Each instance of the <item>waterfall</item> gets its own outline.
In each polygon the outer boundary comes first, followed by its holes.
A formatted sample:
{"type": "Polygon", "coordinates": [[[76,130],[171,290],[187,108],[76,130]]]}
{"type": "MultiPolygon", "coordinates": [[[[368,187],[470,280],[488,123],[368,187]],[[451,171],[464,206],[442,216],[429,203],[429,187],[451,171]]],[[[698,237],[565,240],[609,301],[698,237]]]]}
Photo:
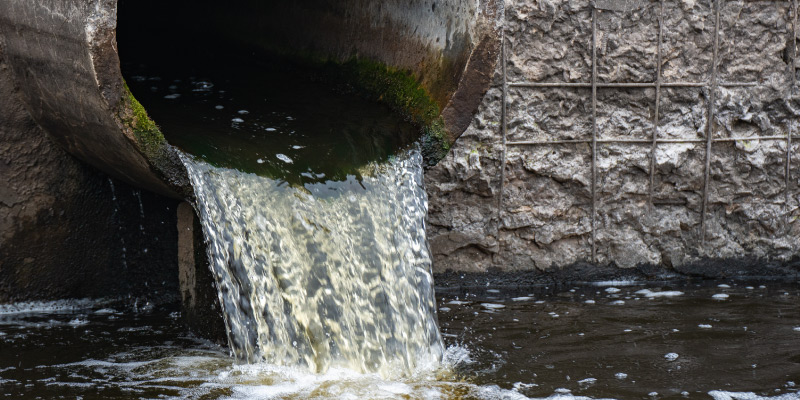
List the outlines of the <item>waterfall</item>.
{"type": "Polygon", "coordinates": [[[291,186],[283,181],[227,168],[218,168],[186,154],[180,156],[187,169],[196,195],[195,206],[200,216],[233,354],[242,361],[303,366],[316,373],[340,367],[387,376],[411,375],[419,368],[437,363],[442,356],[443,346],[437,323],[431,268],[431,257],[425,234],[427,199],[423,184],[422,157],[417,148],[382,164],[373,163],[363,167],[359,178],[350,175],[345,181],[291,186]]]}

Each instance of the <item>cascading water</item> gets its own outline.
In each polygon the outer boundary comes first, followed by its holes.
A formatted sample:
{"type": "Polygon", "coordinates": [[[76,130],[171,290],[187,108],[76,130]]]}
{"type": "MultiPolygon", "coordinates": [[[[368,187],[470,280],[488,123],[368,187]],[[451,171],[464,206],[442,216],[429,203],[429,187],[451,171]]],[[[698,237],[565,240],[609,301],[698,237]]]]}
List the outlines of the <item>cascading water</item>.
{"type": "Polygon", "coordinates": [[[332,367],[344,367],[363,372],[376,372],[384,376],[409,375],[422,366],[435,365],[442,356],[443,346],[437,324],[430,255],[425,233],[427,199],[423,184],[422,157],[417,149],[383,163],[371,163],[361,171],[362,180],[351,176],[344,181],[291,186],[282,181],[233,169],[215,167],[192,156],[182,155],[196,193],[196,205],[209,247],[209,252],[233,354],[242,361],[304,366],[315,372],[322,372],[332,367]]]}

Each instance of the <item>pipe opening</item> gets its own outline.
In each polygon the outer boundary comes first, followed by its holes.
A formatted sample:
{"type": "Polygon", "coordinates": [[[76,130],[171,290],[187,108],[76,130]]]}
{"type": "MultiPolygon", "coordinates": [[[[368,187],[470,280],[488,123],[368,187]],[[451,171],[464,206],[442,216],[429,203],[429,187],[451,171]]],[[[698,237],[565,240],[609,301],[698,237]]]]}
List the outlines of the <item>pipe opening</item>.
{"type": "MultiPolygon", "coordinates": [[[[282,45],[293,32],[309,28],[305,18],[295,13],[307,9],[272,4],[201,2],[166,2],[121,0],[119,4],[117,38],[123,75],[132,93],[159,127],[169,143],[216,166],[233,168],[298,184],[343,180],[352,175],[358,176],[366,164],[383,161],[406,148],[420,138],[421,126],[377,99],[352,82],[351,70],[362,67],[334,62],[322,52],[299,52],[282,45]],[[294,28],[281,24],[279,30],[257,23],[253,26],[231,27],[230,22],[241,16],[243,25],[262,19],[267,25],[282,14],[298,22],[294,28]]],[[[325,2],[309,1],[307,7],[315,7],[325,2]]]]}

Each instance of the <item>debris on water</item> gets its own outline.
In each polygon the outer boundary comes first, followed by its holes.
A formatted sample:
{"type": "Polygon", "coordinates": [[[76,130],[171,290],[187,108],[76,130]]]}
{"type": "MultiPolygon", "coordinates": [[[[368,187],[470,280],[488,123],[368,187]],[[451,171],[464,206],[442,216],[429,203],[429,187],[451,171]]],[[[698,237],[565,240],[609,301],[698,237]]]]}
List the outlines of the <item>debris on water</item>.
{"type": "Polygon", "coordinates": [[[725,300],[729,298],[729,296],[728,294],[720,293],[718,294],[714,294],[712,297],[713,299],[718,300],[725,300]]]}
{"type": "Polygon", "coordinates": [[[293,160],[289,157],[283,154],[279,153],[277,155],[276,153],[276,158],[286,163],[291,164],[293,163],[293,160]]]}
{"type": "Polygon", "coordinates": [[[673,361],[680,357],[679,356],[677,353],[672,352],[664,355],[664,358],[668,361],[673,361]]]}
{"type": "Polygon", "coordinates": [[[176,93],[172,93],[174,94],[165,95],[164,98],[167,99],[176,99],[180,97],[180,94],[176,93]]]}

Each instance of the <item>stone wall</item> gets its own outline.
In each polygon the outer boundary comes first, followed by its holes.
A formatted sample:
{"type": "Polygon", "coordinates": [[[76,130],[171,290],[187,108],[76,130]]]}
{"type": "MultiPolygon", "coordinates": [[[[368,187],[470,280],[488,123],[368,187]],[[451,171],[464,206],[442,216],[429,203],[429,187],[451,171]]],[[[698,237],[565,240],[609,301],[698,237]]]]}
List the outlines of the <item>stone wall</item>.
{"type": "Polygon", "coordinates": [[[425,176],[430,199],[429,234],[437,271],[529,270],[562,267],[584,262],[621,267],[653,265],[681,270],[711,259],[789,262],[799,253],[800,135],[787,143],[787,133],[797,135],[800,110],[795,81],[792,1],[720,1],[718,27],[715,1],[622,1],[507,0],[505,6],[507,113],[503,119],[503,65],[499,62],[493,83],[473,121],[446,158],[425,176]],[[517,83],[583,83],[572,87],[520,87],[517,83]],[[706,174],[708,120],[713,120],[709,167],[706,174]],[[592,176],[593,128],[595,122],[597,137],[594,186],[592,176]],[[592,66],[596,65],[596,114],[592,100],[592,66]],[[651,184],[652,137],[656,131],[658,136],[651,184]],[[717,72],[713,71],[715,33],[718,37],[717,72]],[[640,87],[607,87],[609,83],[641,83],[640,87]],[[592,53],[593,10],[596,5],[595,17],[594,64],[592,53]],[[543,144],[556,140],[578,143],[543,144]],[[503,122],[508,130],[504,147],[503,122]],[[641,142],[612,143],[617,139],[641,142]]]}

